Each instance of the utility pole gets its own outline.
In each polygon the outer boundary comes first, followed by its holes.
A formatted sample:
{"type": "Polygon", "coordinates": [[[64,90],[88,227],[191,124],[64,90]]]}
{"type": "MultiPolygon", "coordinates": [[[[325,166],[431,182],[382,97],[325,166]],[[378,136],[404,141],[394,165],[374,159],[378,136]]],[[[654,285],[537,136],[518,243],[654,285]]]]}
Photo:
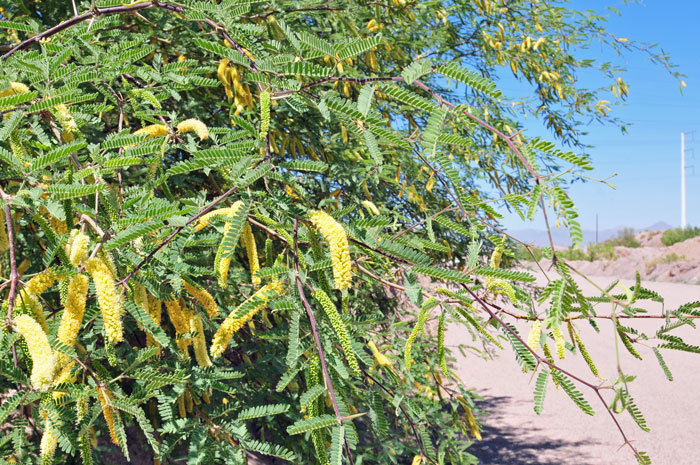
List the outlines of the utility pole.
{"type": "Polygon", "coordinates": [[[681,132],[681,228],[685,229],[687,225],[686,218],[686,193],[685,154],[685,133],[681,132]]]}
{"type": "Polygon", "coordinates": [[[596,214],[596,225],[595,236],[595,240],[596,246],[598,243],[598,214],[596,214]]]}

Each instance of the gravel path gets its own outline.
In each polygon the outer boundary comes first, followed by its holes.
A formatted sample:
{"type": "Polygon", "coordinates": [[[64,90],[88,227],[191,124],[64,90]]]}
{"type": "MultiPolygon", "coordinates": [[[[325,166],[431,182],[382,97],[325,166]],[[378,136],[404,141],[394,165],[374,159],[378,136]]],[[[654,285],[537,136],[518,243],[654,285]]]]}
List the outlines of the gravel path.
{"type": "MultiPolygon", "coordinates": [[[[578,386],[596,411],[595,416],[589,416],[580,411],[562,391],[549,383],[542,416],[536,415],[533,409],[534,380],[531,373],[523,374],[509,349],[504,352],[497,349],[492,360],[485,360],[472,352],[458,358],[457,371],[466,386],[474,388],[485,399],[477,405],[491,413],[484,420],[483,440],[475,444],[470,451],[485,465],[631,465],[637,463],[629,448],[620,448],[623,442],[611,419],[593,392],[584,386],[578,386]]],[[[667,350],[663,354],[674,376],[673,383],[666,379],[651,350],[642,351],[643,361],[636,360],[621,347],[621,365],[624,373],[639,376],[630,385],[630,391],[645,417],[652,432],[647,433],[639,429],[626,412],[618,416],[624,429],[637,448],[648,453],[656,465],[698,465],[700,459],[700,356],[667,350]]],[[[602,320],[600,324],[601,334],[596,334],[587,323],[580,323],[581,335],[604,378],[616,380],[615,344],[610,321],[602,320]]],[[[648,282],[643,285],[658,292],[666,298],[666,308],[674,309],[683,303],[700,299],[700,286],[661,282],[648,282]]],[[[597,381],[579,355],[568,353],[561,366],[591,382],[597,381]]],[[[473,344],[465,329],[456,326],[448,329],[445,343],[453,347],[473,344]]],[[[651,332],[663,324],[663,320],[648,320],[634,326],[651,332]]],[[[700,333],[691,330],[681,333],[687,343],[700,345],[700,333]]],[[[599,295],[592,285],[580,282],[585,295],[599,295]]],[[[660,313],[662,304],[653,303],[645,306],[651,313],[660,313]]],[[[608,284],[611,280],[603,277],[592,279],[600,285],[608,284]]],[[[611,310],[600,305],[596,308],[599,314],[609,314],[611,310]]],[[[518,330],[526,337],[528,325],[519,325],[518,330]]],[[[631,286],[632,282],[622,280],[623,284],[631,286]]]]}

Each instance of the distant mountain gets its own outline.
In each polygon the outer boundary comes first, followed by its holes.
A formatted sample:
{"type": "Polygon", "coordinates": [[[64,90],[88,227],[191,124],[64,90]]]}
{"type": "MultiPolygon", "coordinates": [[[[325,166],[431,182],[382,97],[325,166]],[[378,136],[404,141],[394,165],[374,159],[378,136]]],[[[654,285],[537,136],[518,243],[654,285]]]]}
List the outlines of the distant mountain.
{"type": "MultiPolygon", "coordinates": [[[[507,232],[524,242],[538,246],[545,246],[549,245],[549,239],[546,230],[542,229],[526,228],[528,229],[521,229],[511,230],[507,232]]],[[[571,241],[568,229],[558,229],[552,228],[552,240],[556,246],[567,247],[571,245],[571,241]]],[[[601,242],[612,238],[618,235],[625,227],[619,226],[615,228],[600,230],[598,232],[598,241],[601,242]]],[[[662,231],[674,228],[664,222],[657,222],[648,227],[636,230],[636,232],[647,231],[662,231]]],[[[596,235],[595,230],[583,229],[583,246],[596,242],[596,235]]]]}
{"type": "Polygon", "coordinates": [[[657,222],[646,228],[639,231],[664,231],[669,229],[673,229],[673,226],[670,225],[662,221],[658,222],[657,222]]]}

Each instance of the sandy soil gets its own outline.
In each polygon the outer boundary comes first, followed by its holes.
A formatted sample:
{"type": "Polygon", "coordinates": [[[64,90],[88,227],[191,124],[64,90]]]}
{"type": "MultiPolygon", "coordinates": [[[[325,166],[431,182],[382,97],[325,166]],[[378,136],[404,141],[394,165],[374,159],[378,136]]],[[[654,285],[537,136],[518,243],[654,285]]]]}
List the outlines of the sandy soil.
{"type": "MultiPolygon", "coordinates": [[[[466,357],[458,356],[457,372],[467,386],[472,387],[485,398],[478,405],[491,413],[484,420],[483,441],[474,445],[471,451],[485,465],[631,465],[637,463],[629,449],[620,447],[624,442],[601,403],[590,389],[582,387],[582,391],[596,411],[595,416],[588,416],[581,412],[562,391],[549,384],[542,416],[537,416],[533,409],[534,380],[531,374],[522,373],[510,349],[493,353],[491,361],[470,354],[466,357]]],[[[665,358],[675,377],[673,382],[667,381],[652,352],[648,350],[642,352],[643,361],[635,359],[622,348],[621,365],[624,372],[639,376],[630,386],[631,392],[642,411],[651,429],[650,434],[640,430],[626,412],[617,417],[635,446],[649,454],[654,464],[671,465],[695,465],[700,463],[700,389],[700,356],[664,350],[665,358]]],[[[601,333],[597,334],[586,324],[578,325],[603,378],[617,379],[614,334],[608,321],[604,321],[600,325],[601,333]]],[[[666,308],[676,308],[683,303],[700,299],[700,286],[674,283],[648,282],[644,285],[666,296],[666,308]]],[[[561,365],[593,383],[604,383],[592,375],[580,356],[568,353],[561,365]]],[[[465,342],[466,329],[452,326],[446,334],[446,343],[454,348],[465,342]]],[[[661,326],[662,320],[648,320],[634,327],[651,331],[661,326]]],[[[699,344],[700,335],[691,331],[682,333],[687,342],[699,344]]],[[[581,285],[586,295],[597,295],[592,286],[582,281],[581,285]]],[[[645,307],[651,312],[661,313],[661,304],[653,303],[645,307]]],[[[594,282],[605,285],[612,280],[607,277],[595,277],[594,282]]],[[[520,332],[527,335],[528,325],[519,325],[520,332]]],[[[599,314],[610,313],[604,307],[598,307],[599,314]]]]}
{"type": "MultiPolygon", "coordinates": [[[[575,267],[586,274],[634,279],[636,271],[639,271],[643,279],[657,281],[681,282],[695,284],[700,282],[700,236],[669,246],[664,246],[660,240],[661,232],[643,232],[635,236],[642,246],[637,248],[615,247],[616,260],[600,260],[593,262],[578,260],[569,262],[575,267]]],[[[531,269],[537,269],[536,264],[532,263],[525,265],[531,269]]],[[[540,264],[546,269],[549,264],[543,260],[540,264]]]]}

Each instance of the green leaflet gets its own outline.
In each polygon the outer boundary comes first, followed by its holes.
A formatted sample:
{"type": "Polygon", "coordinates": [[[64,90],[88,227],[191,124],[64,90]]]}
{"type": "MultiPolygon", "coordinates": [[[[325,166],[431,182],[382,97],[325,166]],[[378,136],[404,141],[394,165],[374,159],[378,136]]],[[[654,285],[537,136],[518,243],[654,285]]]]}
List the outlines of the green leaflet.
{"type": "Polygon", "coordinates": [[[331,435],[332,439],[330,453],[330,465],[342,465],[343,451],[344,438],[345,438],[344,430],[344,426],[340,425],[333,428],[331,435]]]}
{"type": "Polygon", "coordinates": [[[337,420],[334,416],[328,415],[322,415],[317,417],[311,418],[304,420],[300,420],[289,426],[286,430],[289,435],[295,435],[313,431],[316,430],[329,427],[337,424],[337,420]]]}
{"type": "Polygon", "coordinates": [[[269,405],[261,405],[247,408],[239,412],[237,418],[239,421],[244,420],[248,420],[266,416],[277,415],[288,412],[290,407],[288,404],[271,404],[269,405]]]}
{"type": "Polygon", "coordinates": [[[496,84],[472,71],[469,71],[453,63],[454,64],[444,65],[438,68],[436,72],[443,74],[448,77],[464,83],[470,87],[495,99],[500,98],[502,94],[497,88],[496,84]]]}
{"type": "Polygon", "coordinates": [[[562,373],[555,369],[553,369],[551,373],[555,381],[583,412],[589,415],[594,415],[595,412],[581,392],[577,390],[571,379],[562,373]]]}
{"type": "Polygon", "coordinates": [[[432,62],[428,59],[420,59],[422,60],[417,60],[412,63],[403,70],[401,75],[403,78],[405,83],[409,85],[413,84],[413,82],[421,77],[426,74],[430,73],[432,69],[432,62]]]}
{"type": "Polygon", "coordinates": [[[543,369],[538,375],[535,386],[534,395],[534,410],[539,416],[543,409],[546,392],[547,383],[550,375],[549,370],[543,369]]]}

